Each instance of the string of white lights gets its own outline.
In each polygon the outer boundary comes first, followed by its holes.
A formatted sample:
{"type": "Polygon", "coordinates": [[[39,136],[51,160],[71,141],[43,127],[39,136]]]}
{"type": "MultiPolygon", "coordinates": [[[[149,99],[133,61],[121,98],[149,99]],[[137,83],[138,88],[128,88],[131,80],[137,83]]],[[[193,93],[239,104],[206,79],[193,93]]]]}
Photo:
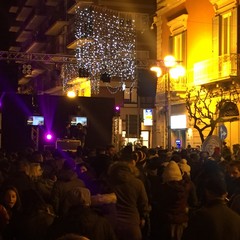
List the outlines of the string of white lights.
{"type": "Polygon", "coordinates": [[[111,77],[119,77],[121,82],[128,80],[134,81],[136,72],[135,57],[135,45],[136,37],[134,20],[130,18],[123,18],[118,12],[97,6],[91,5],[92,6],[79,7],[76,9],[75,26],[76,31],[75,36],[77,40],[76,56],[78,68],[85,69],[89,74],[89,78],[91,81],[91,88],[94,93],[98,93],[100,78],[103,73],[107,73],[111,77]]]}

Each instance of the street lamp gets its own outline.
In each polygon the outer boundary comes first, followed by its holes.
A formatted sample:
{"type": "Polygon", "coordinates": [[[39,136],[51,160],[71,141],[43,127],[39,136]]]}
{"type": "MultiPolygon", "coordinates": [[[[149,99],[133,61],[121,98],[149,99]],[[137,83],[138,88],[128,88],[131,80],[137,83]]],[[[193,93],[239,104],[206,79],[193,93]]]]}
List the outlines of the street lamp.
{"type": "MultiPolygon", "coordinates": [[[[167,80],[166,87],[166,113],[165,118],[166,116],[167,136],[167,146],[168,150],[171,150],[172,146],[171,139],[171,78],[177,79],[178,77],[186,75],[185,74],[185,70],[182,66],[178,65],[179,60],[178,62],[173,56],[168,55],[162,60],[158,61],[162,66],[165,70],[165,73],[167,77],[166,80],[167,80]]],[[[150,68],[150,70],[156,72],[157,77],[163,76],[162,75],[162,68],[158,66],[154,66],[150,68]]]]}

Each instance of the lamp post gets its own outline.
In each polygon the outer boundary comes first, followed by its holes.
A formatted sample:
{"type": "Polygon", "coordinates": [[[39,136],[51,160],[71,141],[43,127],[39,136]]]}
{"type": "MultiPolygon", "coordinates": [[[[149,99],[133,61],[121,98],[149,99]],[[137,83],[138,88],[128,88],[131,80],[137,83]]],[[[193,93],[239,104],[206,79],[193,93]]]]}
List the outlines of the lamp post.
{"type": "Polygon", "coordinates": [[[166,104],[166,114],[167,130],[167,146],[168,150],[171,150],[172,145],[171,142],[171,90],[170,81],[171,81],[170,77],[170,73],[168,70],[167,75],[167,87],[166,91],[167,89],[166,104]]]}
{"type": "MultiPolygon", "coordinates": [[[[166,106],[166,113],[165,117],[167,129],[167,146],[168,150],[171,150],[172,146],[171,137],[171,78],[177,78],[184,75],[185,73],[185,69],[181,66],[177,66],[178,61],[176,61],[174,57],[169,55],[170,56],[166,56],[163,60],[157,61],[161,63],[165,70],[166,82],[165,86],[166,106]]],[[[157,66],[153,66],[150,70],[156,72],[157,77],[163,76],[162,75],[162,71],[161,67],[157,66]]]]}

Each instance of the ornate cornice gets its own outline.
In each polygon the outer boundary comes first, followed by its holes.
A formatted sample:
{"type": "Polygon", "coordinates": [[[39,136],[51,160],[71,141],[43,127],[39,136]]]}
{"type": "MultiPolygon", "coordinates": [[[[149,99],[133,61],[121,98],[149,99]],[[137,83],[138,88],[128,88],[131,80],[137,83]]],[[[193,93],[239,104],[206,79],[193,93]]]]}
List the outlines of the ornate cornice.
{"type": "Polygon", "coordinates": [[[172,36],[182,32],[186,30],[187,28],[187,24],[188,14],[183,14],[179,16],[168,22],[167,25],[169,26],[170,30],[172,36]]]}
{"type": "Polygon", "coordinates": [[[169,11],[170,10],[176,7],[185,2],[187,1],[185,0],[157,0],[157,14],[162,14],[169,11]]]}
{"type": "Polygon", "coordinates": [[[212,5],[213,5],[215,13],[218,14],[228,10],[237,6],[238,4],[238,0],[209,0],[212,5]]]}

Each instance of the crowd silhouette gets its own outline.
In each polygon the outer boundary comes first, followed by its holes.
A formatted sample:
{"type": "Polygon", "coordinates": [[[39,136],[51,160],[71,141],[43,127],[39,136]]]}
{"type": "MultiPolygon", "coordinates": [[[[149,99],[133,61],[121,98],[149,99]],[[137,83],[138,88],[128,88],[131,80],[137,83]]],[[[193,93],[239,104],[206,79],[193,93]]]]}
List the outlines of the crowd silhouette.
{"type": "Polygon", "coordinates": [[[74,151],[64,151],[56,150],[37,151],[29,147],[17,152],[5,152],[3,148],[0,152],[0,240],[60,240],[64,239],[119,240],[240,240],[240,159],[238,155],[231,152],[225,143],[222,149],[216,149],[211,157],[208,152],[192,148],[167,150],[160,148],[135,147],[128,145],[117,152],[113,145],[104,146],[91,149],[80,146],[74,151]]]}

